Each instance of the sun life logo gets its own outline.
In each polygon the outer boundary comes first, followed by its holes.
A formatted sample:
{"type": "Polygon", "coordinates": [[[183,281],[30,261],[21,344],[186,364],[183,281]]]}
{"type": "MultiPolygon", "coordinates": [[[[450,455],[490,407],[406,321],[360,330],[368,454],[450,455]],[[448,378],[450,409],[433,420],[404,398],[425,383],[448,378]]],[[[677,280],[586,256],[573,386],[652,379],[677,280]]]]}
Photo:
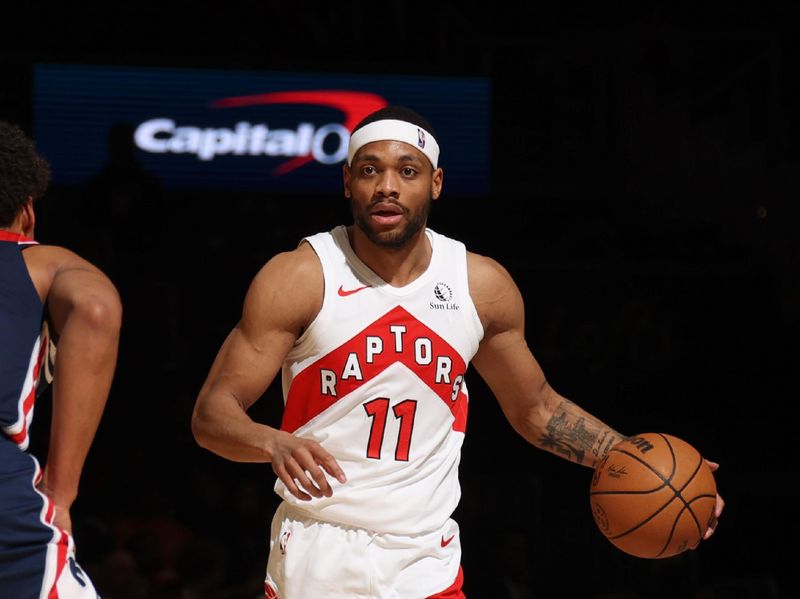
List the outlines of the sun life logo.
{"type": "Polygon", "coordinates": [[[432,301],[429,303],[430,309],[439,310],[459,310],[460,306],[452,301],[453,299],[453,292],[450,286],[443,282],[438,282],[434,287],[433,292],[437,302],[432,301]]]}
{"type": "Polygon", "coordinates": [[[453,295],[450,287],[446,283],[438,282],[434,288],[434,294],[437,299],[442,302],[447,302],[451,300],[453,295]]]}

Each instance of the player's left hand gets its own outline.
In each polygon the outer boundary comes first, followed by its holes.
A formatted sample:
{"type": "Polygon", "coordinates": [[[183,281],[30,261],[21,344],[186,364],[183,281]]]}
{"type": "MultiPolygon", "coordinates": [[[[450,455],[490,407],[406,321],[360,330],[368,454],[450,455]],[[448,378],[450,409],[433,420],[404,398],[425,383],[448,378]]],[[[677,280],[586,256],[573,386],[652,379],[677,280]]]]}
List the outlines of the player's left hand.
{"type": "MultiPolygon", "coordinates": [[[[717,526],[719,517],[720,517],[724,509],[725,503],[721,496],[717,492],[716,500],[715,511],[708,528],[704,534],[703,539],[707,539],[713,535],[717,526]]],[[[712,472],[714,472],[719,468],[719,464],[708,460],[705,460],[712,472]]]]}
{"type": "Polygon", "coordinates": [[[65,531],[70,535],[72,535],[72,527],[70,510],[69,506],[65,506],[60,504],[54,499],[53,494],[44,481],[46,477],[43,477],[41,481],[36,485],[39,492],[47,496],[48,500],[52,502],[54,510],[52,524],[60,529],[65,531]]]}
{"type": "Polygon", "coordinates": [[[55,505],[54,510],[53,525],[54,525],[71,535],[72,535],[72,527],[70,509],[55,505]]]}

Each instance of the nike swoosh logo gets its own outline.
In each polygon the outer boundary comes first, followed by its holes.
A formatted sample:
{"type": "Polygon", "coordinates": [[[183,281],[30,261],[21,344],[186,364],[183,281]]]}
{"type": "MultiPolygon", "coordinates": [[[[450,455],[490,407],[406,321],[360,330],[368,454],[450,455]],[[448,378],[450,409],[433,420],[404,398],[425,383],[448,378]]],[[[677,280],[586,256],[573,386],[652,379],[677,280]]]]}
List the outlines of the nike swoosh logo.
{"type": "Polygon", "coordinates": [[[453,535],[446,539],[442,536],[441,543],[441,547],[443,548],[448,546],[451,542],[454,539],[455,535],[453,535]]]}
{"type": "Polygon", "coordinates": [[[338,296],[345,297],[356,293],[372,286],[368,285],[349,290],[345,290],[341,284],[338,290],[338,296]]]}

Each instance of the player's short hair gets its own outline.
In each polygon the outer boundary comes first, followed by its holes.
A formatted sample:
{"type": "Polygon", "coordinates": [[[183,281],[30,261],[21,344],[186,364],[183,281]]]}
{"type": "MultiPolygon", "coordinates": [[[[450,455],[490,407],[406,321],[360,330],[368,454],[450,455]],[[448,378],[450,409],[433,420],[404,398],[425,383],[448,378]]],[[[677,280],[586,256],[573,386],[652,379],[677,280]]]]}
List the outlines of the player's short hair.
{"type": "Polygon", "coordinates": [[[439,149],[436,133],[426,119],[410,108],[403,106],[391,105],[378,110],[370,114],[360,121],[353,129],[348,147],[347,164],[350,165],[354,156],[360,148],[369,143],[376,141],[392,140],[407,143],[415,147],[428,157],[434,169],[438,167],[439,149]]]}
{"type": "Polygon", "coordinates": [[[18,126],[0,120],[0,226],[8,226],[13,222],[21,207],[25,205],[30,196],[36,202],[44,195],[50,180],[50,168],[48,162],[37,153],[34,143],[18,126]]]}

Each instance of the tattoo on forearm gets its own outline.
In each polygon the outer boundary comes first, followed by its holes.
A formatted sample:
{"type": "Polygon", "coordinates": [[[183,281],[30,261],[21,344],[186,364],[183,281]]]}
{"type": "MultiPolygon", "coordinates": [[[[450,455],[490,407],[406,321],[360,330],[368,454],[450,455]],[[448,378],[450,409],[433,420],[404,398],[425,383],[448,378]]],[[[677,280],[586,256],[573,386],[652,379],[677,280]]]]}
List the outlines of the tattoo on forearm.
{"type": "MultiPolygon", "coordinates": [[[[625,437],[615,434],[613,434],[609,431],[607,431],[608,437],[604,447],[602,449],[597,455],[598,459],[601,459],[607,455],[612,446],[623,439],[625,437]]],[[[599,444],[599,446],[602,446],[602,440],[599,444]]]]}
{"type": "Polygon", "coordinates": [[[610,431],[606,431],[602,431],[601,435],[595,444],[592,449],[592,452],[596,458],[599,453],[599,448],[603,446],[603,442],[608,436],[610,431]]]}
{"type": "Polygon", "coordinates": [[[541,447],[577,463],[590,465],[602,458],[615,443],[621,439],[619,435],[599,421],[591,417],[587,418],[572,402],[564,399],[547,425],[547,431],[540,440],[541,447]],[[590,454],[587,462],[587,453],[590,454]]]}

